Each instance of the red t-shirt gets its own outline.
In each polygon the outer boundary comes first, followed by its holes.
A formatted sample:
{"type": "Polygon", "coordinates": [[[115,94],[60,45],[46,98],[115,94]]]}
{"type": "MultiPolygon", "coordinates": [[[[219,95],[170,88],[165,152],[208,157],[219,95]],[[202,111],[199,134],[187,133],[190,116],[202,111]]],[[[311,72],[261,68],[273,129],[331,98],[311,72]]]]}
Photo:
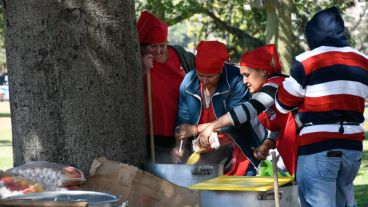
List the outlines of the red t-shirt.
{"type": "MultiPolygon", "coordinates": [[[[244,176],[250,164],[250,162],[237,145],[233,144],[234,145],[233,152],[231,169],[227,172],[225,172],[225,175],[234,176],[244,176]]],[[[202,110],[200,119],[199,124],[208,123],[215,121],[217,119],[215,113],[212,102],[211,102],[209,107],[207,108],[206,108],[202,106],[202,110]]],[[[234,141],[226,134],[218,134],[219,141],[221,145],[224,145],[234,143],[234,141]]],[[[200,91],[201,95],[202,103],[206,102],[203,96],[203,92],[202,83],[201,85],[200,91]]]]}
{"type": "MultiPolygon", "coordinates": [[[[161,63],[154,61],[154,67],[150,69],[151,83],[152,107],[154,135],[157,135],[173,137],[174,135],[175,122],[177,114],[177,110],[179,97],[179,88],[182,81],[185,75],[185,72],[174,49],[168,47],[168,57],[166,63],[161,63]]],[[[149,134],[149,122],[148,109],[147,88],[146,75],[144,79],[145,88],[144,89],[145,94],[146,128],[146,134],[149,134]]]]}

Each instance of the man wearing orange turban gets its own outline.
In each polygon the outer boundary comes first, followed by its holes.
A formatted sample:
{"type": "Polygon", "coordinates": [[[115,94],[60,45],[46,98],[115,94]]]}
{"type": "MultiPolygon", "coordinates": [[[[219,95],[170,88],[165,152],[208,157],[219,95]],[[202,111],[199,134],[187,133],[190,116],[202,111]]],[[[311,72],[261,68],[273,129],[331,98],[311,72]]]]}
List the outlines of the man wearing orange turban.
{"type": "MultiPolygon", "coordinates": [[[[229,55],[225,45],[217,41],[201,41],[197,47],[197,53],[195,59],[196,67],[196,71],[189,72],[185,77],[180,87],[180,95],[177,122],[177,130],[176,135],[177,141],[182,140],[188,145],[190,145],[190,140],[201,132],[206,125],[235,107],[249,99],[250,95],[242,82],[242,78],[238,68],[225,62],[229,60],[229,55]]],[[[224,173],[227,175],[256,175],[255,167],[259,162],[253,158],[252,147],[258,147],[265,134],[264,128],[259,123],[257,118],[252,121],[238,127],[232,127],[221,129],[219,136],[220,148],[216,150],[207,148],[206,152],[202,154],[199,163],[212,164],[216,164],[220,163],[224,164],[224,173]],[[238,140],[236,145],[234,140],[238,140]]],[[[185,161],[184,152],[175,147],[172,153],[174,162],[185,161]]]]}
{"type": "MultiPolygon", "coordinates": [[[[194,68],[194,54],[185,51],[183,47],[177,45],[169,46],[167,41],[168,33],[168,27],[165,23],[148,11],[143,11],[140,16],[137,23],[137,28],[139,37],[139,41],[141,48],[142,60],[145,71],[150,73],[151,83],[150,81],[152,104],[153,126],[156,158],[156,162],[161,163],[167,163],[171,162],[170,155],[171,150],[175,143],[174,132],[179,94],[179,86],[185,75],[189,71],[194,68]]],[[[149,124],[147,86],[145,85],[145,97],[146,121],[147,143],[149,143],[149,124]]],[[[148,154],[150,154],[148,148],[148,154]]],[[[148,82],[144,81],[145,84],[148,82]]]]}

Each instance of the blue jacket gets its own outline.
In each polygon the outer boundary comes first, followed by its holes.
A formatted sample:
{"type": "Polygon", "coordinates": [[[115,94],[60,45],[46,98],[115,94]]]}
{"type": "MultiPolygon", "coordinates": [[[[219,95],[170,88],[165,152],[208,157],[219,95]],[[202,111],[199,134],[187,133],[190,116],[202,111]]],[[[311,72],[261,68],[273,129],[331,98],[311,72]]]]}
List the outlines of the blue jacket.
{"type": "MultiPolygon", "coordinates": [[[[218,86],[212,98],[213,107],[217,118],[223,115],[233,108],[250,99],[250,94],[242,81],[242,76],[240,75],[239,68],[225,63],[223,72],[221,75],[218,86]]],[[[183,124],[198,124],[200,119],[202,108],[202,103],[200,93],[200,82],[194,69],[185,76],[180,86],[180,91],[178,113],[176,123],[177,126],[183,124]]],[[[259,122],[257,118],[249,122],[245,123],[236,127],[231,127],[223,128],[222,132],[226,133],[235,141],[246,156],[257,166],[259,162],[254,159],[251,148],[255,148],[259,146],[266,134],[264,127],[259,122]]]]}

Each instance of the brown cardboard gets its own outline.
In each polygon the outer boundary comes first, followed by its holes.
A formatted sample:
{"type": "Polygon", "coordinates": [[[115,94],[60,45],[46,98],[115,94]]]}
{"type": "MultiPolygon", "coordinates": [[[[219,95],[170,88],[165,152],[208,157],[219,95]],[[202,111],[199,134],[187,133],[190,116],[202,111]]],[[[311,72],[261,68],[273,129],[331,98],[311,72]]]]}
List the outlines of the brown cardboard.
{"type": "Polygon", "coordinates": [[[96,158],[92,164],[90,171],[90,175],[87,179],[86,183],[80,186],[83,189],[110,193],[118,196],[121,202],[128,200],[128,206],[147,207],[199,207],[199,193],[176,185],[170,182],[155,176],[145,171],[143,171],[134,166],[113,161],[102,158],[96,158]]]}

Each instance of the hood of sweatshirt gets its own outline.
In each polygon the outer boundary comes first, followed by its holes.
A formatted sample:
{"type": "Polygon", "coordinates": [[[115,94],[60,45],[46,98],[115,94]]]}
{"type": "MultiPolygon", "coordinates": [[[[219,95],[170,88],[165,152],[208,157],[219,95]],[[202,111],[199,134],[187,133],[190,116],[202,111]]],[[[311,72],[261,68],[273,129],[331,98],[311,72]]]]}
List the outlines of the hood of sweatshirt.
{"type": "Polygon", "coordinates": [[[327,9],[320,11],[313,16],[311,20],[307,24],[305,30],[305,34],[309,48],[312,50],[316,48],[321,46],[325,46],[342,47],[349,46],[349,43],[344,33],[344,22],[337,8],[336,7],[332,7],[327,9]]]}

